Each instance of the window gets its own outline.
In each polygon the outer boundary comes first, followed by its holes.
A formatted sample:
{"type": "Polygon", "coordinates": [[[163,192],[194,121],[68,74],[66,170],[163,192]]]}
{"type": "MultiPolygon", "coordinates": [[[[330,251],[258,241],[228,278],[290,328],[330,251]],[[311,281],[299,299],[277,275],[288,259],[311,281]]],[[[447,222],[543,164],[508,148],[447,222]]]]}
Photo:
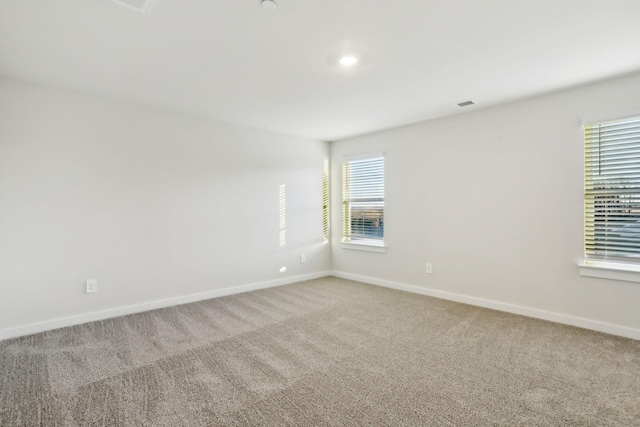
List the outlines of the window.
{"type": "Polygon", "coordinates": [[[328,159],[325,159],[324,164],[322,184],[323,206],[323,241],[327,242],[329,238],[329,226],[330,222],[329,213],[329,163],[328,159]]]}
{"type": "Polygon", "coordinates": [[[585,153],[585,204],[584,213],[585,235],[585,255],[587,260],[606,261],[620,261],[640,264],[640,117],[586,125],[584,129],[585,153]]]}
{"type": "Polygon", "coordinates": [[[380,154],[363,157],[346,159],[342,163],[343,230],[343,243],[355,243],[364,245],[383,246],[384,230],[384,157],[380,154]]]}

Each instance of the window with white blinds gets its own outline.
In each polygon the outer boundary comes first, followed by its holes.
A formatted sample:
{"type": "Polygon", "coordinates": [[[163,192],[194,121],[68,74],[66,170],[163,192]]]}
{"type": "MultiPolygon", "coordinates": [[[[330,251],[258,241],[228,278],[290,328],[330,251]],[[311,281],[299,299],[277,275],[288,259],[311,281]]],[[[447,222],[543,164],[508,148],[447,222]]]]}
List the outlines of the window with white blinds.
{"type": "Polygon", "coordinates": [[[329,212],[329,163],[328,159],[325,159],[324,163],[322,183],[323,207],[323,241],[326,242],[329,240],[329,227],[330,223],[329,212]]]}
{"type": "Polygon", "coordinates": [[[343,241],[348,242],[383,246],[384,233],[384,157],[380,154],[344,160],[342,166],[343,225],[343,241]]]}
{"type": "Polygon", "coordinates": [[[640,263],[640,117],[586,125],[584,129],[585,153],[585,255],[587,259],[635,262],[640,263]]]}

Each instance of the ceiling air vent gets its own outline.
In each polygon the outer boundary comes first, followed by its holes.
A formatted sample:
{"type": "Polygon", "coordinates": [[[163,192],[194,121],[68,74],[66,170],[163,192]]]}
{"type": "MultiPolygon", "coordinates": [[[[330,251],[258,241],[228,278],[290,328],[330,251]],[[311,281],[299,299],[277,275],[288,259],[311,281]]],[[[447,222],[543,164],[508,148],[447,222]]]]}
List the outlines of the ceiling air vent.
{"type": "Polygon", "coordinates": [[[460,107],[465,107],[470,105],[474,105],[475,103],[473,101],[469,100],[470,101],[466,101],[461,103],[456,104],[460,107]]]}
{"type": "Polygon", "coordinates": [[[110,0],[113,2],[127,7],[138,11],[144,13],[148,13],[155,0],[110,0]]]}

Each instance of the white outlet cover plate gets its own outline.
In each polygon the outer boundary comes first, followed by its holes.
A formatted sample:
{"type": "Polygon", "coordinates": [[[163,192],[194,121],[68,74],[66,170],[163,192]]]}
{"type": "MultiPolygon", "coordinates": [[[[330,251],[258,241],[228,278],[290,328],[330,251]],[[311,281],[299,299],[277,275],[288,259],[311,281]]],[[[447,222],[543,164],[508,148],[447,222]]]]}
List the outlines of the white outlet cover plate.
{"type": "Polygon", "coordinates": [[[86,293],[93,293],[97,292],[97,280],[95,279],[91,279],[86,281],[86,293]]]}

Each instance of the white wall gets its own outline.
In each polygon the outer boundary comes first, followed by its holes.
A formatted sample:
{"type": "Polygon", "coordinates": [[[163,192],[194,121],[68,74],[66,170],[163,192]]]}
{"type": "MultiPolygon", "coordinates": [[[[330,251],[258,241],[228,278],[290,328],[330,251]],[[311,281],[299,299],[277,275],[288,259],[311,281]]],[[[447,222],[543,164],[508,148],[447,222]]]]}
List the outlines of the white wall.
{"type": "MultiPolygon", "coordinates": [[[[519,312],[536,315],[541,310],[631,328],[640,333],[640,283],[580,277],[577,265],[583,255],[583,147],[581,121],[584,117],[623,114],[631,109],[640,112],[640,74],[501,106],[332,143],[332,215],[334,219],[332,265],[336,271],[419,288],[452,293],[457,299],[483,303],[481,299],[533,309],[519,312]],[[365,154],[371,152],[385,152],[386,166],[385,240],[388,246],[387,254],[354,251],[340,248],[340,163],[343,156],[365,154]],[[424,274],[426,261],[433,261],[433,275],[424,274]]],[[[505,305],[487,303],[498,308],[509,308],[505,305]]]]}
{"type": "Polygon", "coordinates": [[[322,176],[324,160],[330,155],[328,143],[210,121],[205,119],[29,85],[0,78],[0,338],[66,324],[53,322],[30,328],[26,325],[154,301],[325,271],[330,268],[330,247],[322,242],[322,176]],[[279,185],[286,184],[286,247],[279,247],[279,185]],[[84,280],[96,277],[100,292],[90,295],[84,294],[84,280]],[[306,253],[307,263],[300,265],[299,254],[306,253]],[[283,265],[287,273],[278,272],[283,265]]]}
{"type": "Polygon", "coordinates": [[[582,259],[582,118],[640,112],[640,74],[515,103],[332,143],[332,255],[328,245],[322,245],[321,184],[323,161],[329,154],[328,144],[199,118],[0,79],[0,338],[62,325],[57,319],[80,316],[71,322],[87,320],[90,313],[120,314],[119,308],[196,294],[241,289],[247,284],[274,283],[320,274],[328,269],[389,284],[406,284],[429,292],[508,304],[640,330],[640,284],[578,276],[577,263],[582,259]],[[340,249],[340,159],[344,156],[382,151],[386,157],[386,255],[340,249]],[[287,246],[278,247],[278,187],[287,185],[287,246]],[[99,293],[84,295],[84,280],[98,278],[99,293]],[[424,274],[424,262],[433,261],[434,274],[424,274]],[[307,254],[307,264],[299,264],[299,253],[307,254]]]}

